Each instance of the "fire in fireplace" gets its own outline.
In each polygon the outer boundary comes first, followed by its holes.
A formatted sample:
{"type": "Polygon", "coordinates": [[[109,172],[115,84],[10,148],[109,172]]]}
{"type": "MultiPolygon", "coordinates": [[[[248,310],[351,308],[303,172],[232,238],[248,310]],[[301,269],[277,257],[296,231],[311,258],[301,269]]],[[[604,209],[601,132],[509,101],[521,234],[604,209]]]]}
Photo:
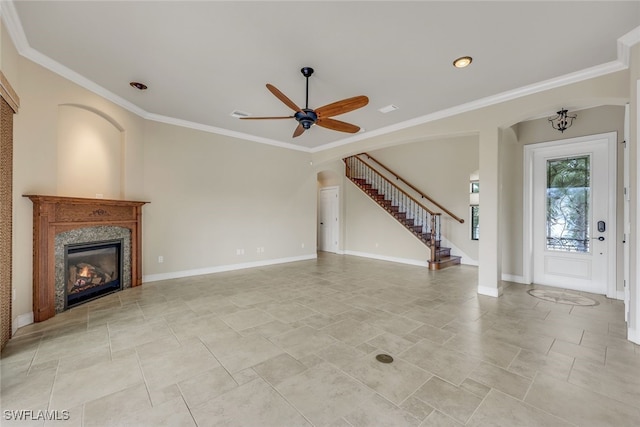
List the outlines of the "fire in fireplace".
{"type": "Polygon", "coordinates": [[[123,240],[119,240],[65,245],[65,309],[69,308],[122,289],[122,268],[121,255],[123,240]]]}

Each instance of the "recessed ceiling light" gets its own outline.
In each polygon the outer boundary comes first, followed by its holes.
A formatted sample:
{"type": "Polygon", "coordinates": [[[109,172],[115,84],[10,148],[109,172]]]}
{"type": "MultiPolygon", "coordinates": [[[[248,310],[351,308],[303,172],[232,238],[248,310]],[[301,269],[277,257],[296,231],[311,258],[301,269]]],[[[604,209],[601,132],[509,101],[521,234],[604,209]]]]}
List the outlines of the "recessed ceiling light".
{"type": "Polygon", "coordinates": [[[458,58],[452,62],[455,68],[462,68],[466,67],[471,64],[472,60],[472,57],[468,56],[465,56],[458,58]]]}
{"type": "Polygon", "coordinates": [[[130,86],[131,86],[137,89],[143,91],[141,90],[145,90],[148,88],[147,85],[144,84],[139,82],[130,82],[130,86]]]}
{"type": "Polygon", "coordinates": [[[252,114],[238,110],[234,110],[230,115],[235,118],[245,118],[250,116],[252,114]]]}
{"type": "Polygon", "coordinates": [[[388,105],[377,110],[383,113],[388,113],[396,110],[400,108],[395,105],[392,104],[388,105]]]}

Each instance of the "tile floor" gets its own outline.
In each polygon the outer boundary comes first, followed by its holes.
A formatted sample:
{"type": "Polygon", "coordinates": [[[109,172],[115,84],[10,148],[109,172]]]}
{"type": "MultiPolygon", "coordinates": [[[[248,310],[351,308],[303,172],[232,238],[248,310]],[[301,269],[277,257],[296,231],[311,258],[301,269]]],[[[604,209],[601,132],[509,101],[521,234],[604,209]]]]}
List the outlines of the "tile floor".
{"type": "Polygon", "coordinates": [[[626,340],[622,302],[588,294],[600,304],[591,308],[547,302],[527,294],[528,286],[507,283],[502,298],[479,297],[476,292],[477,269],[464,265],[433,273],[423,268],[347,256],[321,254],[317,260],[145,284],[80,306],[45,322],[21,328],[2,353],[2,425],[131,426],[581,426],[640,426],[640,348],[626,340]],[[68,412],[69,421],[10,422],[7,418],[11,410],[44,411],[68,412]],[[374,360],[378,353],[388,353],[396,359],[389,365],[374,360]]]}

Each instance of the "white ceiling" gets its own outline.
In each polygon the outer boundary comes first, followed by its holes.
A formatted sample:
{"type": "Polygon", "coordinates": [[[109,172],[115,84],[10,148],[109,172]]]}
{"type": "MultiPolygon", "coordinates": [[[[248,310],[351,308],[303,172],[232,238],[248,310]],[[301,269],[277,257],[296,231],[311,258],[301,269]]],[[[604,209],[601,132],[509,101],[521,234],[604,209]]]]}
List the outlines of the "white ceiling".
{"type": "Polygon", "coordinates": [[[618,39],[640,26],[640,2],[544,1],[459,2],[407,1],[103,1],[16,1],[2,3],[3,19],[21,54],[149,119],[173,123],[269,143],[293,144],[306,150],[357,140],[430,117],[483,105],[497,99],[535,89],[540,83],[575,75],[603,73],[624,64],[618,50],[618,39]],[[314,108],[345,98],[366,94],[371,101],[365,108],[336,117],[364,128],[365,132],[355,135],[314,127],[295,140],[291,136],[297,124],[294,120],[244,121],[229,116],[236,109],[258,116],[285,116],[293,113],[266,89],[265,84],[270,82],[303,108],[305,103],[305,81],[299,69],[305,65],[316,69],[310,80],[309,107],[314,108]],[[451,61],[465,54],[474,57],[471,67],[455,70],[451,61]],[[148,84],[149,90],[140,93],[128,85],[132,80],[148,84]],[[392,103],[400,109],[384,115],[377,110],[392,103]]]}

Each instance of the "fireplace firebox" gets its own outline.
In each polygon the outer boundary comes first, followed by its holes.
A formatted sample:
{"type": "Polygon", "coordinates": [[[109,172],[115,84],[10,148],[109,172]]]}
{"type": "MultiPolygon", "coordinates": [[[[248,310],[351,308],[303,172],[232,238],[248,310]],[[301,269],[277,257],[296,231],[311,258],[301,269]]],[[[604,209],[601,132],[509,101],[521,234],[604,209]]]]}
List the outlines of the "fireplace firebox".
{"type": "Polygon", "coordinates": [[[123,240],[119,240],[65,245],[65,309],[67,309],[122,289],[122,254],[123,240]]]}

